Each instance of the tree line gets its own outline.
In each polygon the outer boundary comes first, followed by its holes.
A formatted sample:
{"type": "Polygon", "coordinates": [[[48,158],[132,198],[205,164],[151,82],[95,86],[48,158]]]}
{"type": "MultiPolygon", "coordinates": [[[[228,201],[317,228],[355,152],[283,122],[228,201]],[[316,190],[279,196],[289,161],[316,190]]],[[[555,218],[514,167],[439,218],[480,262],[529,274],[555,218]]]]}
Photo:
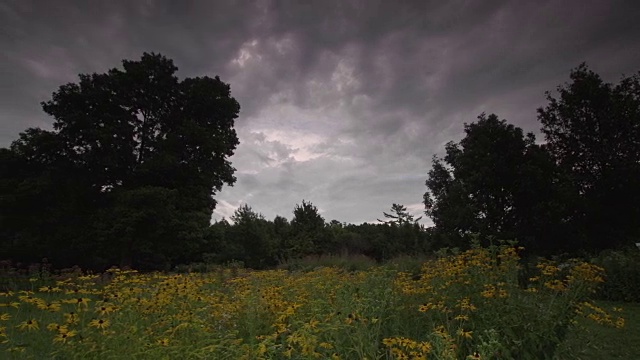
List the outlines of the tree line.
{"type": "Polygon", "coordinates": [[[584,64],[571,71],[570,81],[547,94],[548,105],[537,110],[544,142],[493,114],[481,114],[474,123],[464,125],[465,138],[446,144],[444,157],[434,156],[426,182],[425,213],[436,225],[426,229],[400,204],[394,204],[378,223],[348,224],[336,220],[326,221],[311,202],[303,201],[294,208],[291,221],[280,215],[270,221],[247,205],[238,208],[231,219],[210,223],[217,192],[236,181],[230,160],[239,142],[233,125],[241,107],[231,95],[230,86],[216,77],[177,78],[174,62],[159,54],[145,53],[139,61],[124,60],[121,67],[102,74],[79,75],[79,82],[62,85],[42,107],[54,120],[52,131],[28,128],[7,148],[0,149],[0,257],[21,262],[37,262],[45,258],[59,267],[75,265],[99,270],[114,265],[148,269],[168,268],[179,263],[240,261],[253,268],[271,267],[289,259],[322,254],[364,254],[382,262],[399,255],[427,254],[443,247],[468,247],[472,238],[491,239],[516,239],[533,253],[546,255],[561,252],[593,251],[629,245],[640,237],[640,74],[624,78],[616,85],[606,83],[584,64]]]}

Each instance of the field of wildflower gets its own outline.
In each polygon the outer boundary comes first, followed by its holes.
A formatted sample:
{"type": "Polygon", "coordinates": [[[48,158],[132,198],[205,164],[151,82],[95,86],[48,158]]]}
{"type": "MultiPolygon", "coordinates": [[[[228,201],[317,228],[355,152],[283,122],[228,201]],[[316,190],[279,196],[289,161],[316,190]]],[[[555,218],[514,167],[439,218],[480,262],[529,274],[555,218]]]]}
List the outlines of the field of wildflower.
{"type": "Polygon", "coordinates": [[[75,275],[43,282],[33,278],[31,290],[0,292],[0,357],[22,359],[377,359],[537,359],[554,358],[571,330],[585,321],[613,328],[623,328],[625,322],[618,308],[602,309],[589,299],[596,286],[603,281],[602,268],[579,261],[558,264],[543,260],[523,279],[517,246],[502,245],[488,248],[477,248],[425,262],[419,273],[405,273],[383,266],[364,271],[349,272],[338,268],[319,268],[305,273],[282,270],[258,271],[223,268],[207,273],[172,274],[162,273],[141,274],[130,270],[113,270],[101,275],[75,275]]]}

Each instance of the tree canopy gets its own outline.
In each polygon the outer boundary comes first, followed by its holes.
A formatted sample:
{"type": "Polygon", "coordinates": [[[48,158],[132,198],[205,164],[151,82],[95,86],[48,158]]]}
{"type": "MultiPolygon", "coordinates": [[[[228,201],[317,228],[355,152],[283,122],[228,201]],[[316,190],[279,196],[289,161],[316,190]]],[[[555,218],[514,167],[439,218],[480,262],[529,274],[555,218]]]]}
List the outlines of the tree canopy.
{"type": "Polygon", "coordinates": [[[481,114],[476,122],[464,126],[466,136],[459,143],[449,142],[446,146],[446,156],[442,158],[434,157],[433,164],[426,182],[428,189],[424,196],[425,211],[433,220],[438,230],[446,236],[445,244],[458,246],[468,242],[470,234],[478,234],[506,239],[536,237],[531,226],[526,226],[526,222],[543,214],[532,214],[536,208],[545,208],[540,202],[545,196],[539,194],[548,183],[549,179],[544,176],[550,165],[536,144],[534,135],[530,133],[525,136],[523,130],[499,119],[495,114],[487,115],[481,114]]]}
{"type": "Polygon", "coordinates": [[[571,82],[557,87],[557,97],[547,91],[548,106],[538,109],[538,115],[547,144],[547,149],[560,167],[567,173],[572,184],[579,193],[579,202],[575,204],[575,221],[580,223],[588,246],[598,248],[628,243],[640,236],[640,153],[640,73],[622,79],[618,85],[606,83],[583,63],[570,73],[571,82]]]}
{"type": "MultiPolygon", "coordinates": [[[[201,77],[179,80],[175,75],[177,68],[171,60],[159,54],[145,53],[139,61],[123,60],[121,69],[114,68],[103,74],[80,74],[78,82],[60,86],[50,100],[42,103],[43,110],[54,118],[53,131],[27,129],[11,146],[9,155],[2,160],[10,175],[3,181],[16,186],[3,186],[3,207],[24,207],[26,213],[36,209],[39,218],[63,217],[74,236],[67,240],[96,256],[115,256],[110,249],[118,248],[121,265],[131,265],[135,257],[147,253],[179,258],[201,239],[216,203],[212,196],[225,185],[235,183],[234,170],[229,160],[239,142],[234,129],[234,122],[239,112],[239,104],[230,94],[230,86],[217,78],[201,77]],[[35,201],[21,201],[42,197],[47,207],[38,209],[35,201]],[[75,214],[79,215],[77,224],[70,224],[75,214]],[[61,199],[47,200],[58,195],[61,199]]],[[[48,233],[34,233],[30,230],[38,221],[32,216],[25,216],[9,236],[8,247],[16,250],[26,241],[52,242],[43,237],[63,237],[61,226],[51,226],[48,233]]],[[[12,214],[3,214],[3,220],[10,223],[12,214]]]]}

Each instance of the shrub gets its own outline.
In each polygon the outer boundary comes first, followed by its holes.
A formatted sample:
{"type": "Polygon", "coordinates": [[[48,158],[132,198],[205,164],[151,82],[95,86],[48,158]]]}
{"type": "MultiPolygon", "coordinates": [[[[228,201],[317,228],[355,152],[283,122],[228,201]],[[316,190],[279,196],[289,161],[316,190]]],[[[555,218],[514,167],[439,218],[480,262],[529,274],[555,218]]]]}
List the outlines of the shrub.
{"type": "Polygon", "coordinates": [[[330,255],[310,255],[300,258],[287,260],[281,263],[278,267],[280,269],[285,269],[291,271],[311,271],[318,268],[325,267],[334,267],[350,271],[360,271],[367,270],[377,265],[375,260],[364,255],[330,255]]]}
{"type": "Polygon", "coordinates": [[[640,302],[640,249],[634,247],[630,247],[622,250],[607,250],[602,252],[596,257],[592,259],[592,262],[604,268],[606,281],[598,290],[595,297],[602,300],[632,302],[640,302]]]}

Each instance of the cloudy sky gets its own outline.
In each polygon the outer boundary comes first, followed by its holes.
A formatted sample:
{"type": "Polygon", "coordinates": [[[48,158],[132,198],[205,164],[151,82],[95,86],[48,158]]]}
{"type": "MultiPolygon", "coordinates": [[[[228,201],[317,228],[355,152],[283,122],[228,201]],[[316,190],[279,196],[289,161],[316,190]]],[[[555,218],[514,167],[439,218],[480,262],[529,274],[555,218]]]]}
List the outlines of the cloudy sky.
{"type": "Polygon", "coordinates": [[[473,122],[481,112],[494,113],[527,131],[539,132],[535,109],[545,104],[544,92],[568,80],[569,71],[584,61],[608,81],[617,82],[623,74],[630,75],[640,70],[640,1],[427,1],[324,0],[318,1],[160,1],[148,0],[98,1],[0,0],[0,146],[6,147],[27,127],[51,129],[52,119],[43,113],[39,104],[64,83],[76,81],[79,73],[103,72],[120,64],[121,59],[139,59],[144,51],[160,53],[174,60],[180,77],[220,75],[242,107],[236,126],[241,143],[232,159],[238,182],[217,195],[219,203],[213,218],[227,217],[244,202],[270,219],[279,214],[291,219],[293,207],[304,199],[317,206],[327,221],[334,219],[352,223],[373,222],[395,203],[405,204],[415,214],[421,214],[424,184],[433,154],[442,154],[445,142],[462,139],[463,123],[473,122]]]}

